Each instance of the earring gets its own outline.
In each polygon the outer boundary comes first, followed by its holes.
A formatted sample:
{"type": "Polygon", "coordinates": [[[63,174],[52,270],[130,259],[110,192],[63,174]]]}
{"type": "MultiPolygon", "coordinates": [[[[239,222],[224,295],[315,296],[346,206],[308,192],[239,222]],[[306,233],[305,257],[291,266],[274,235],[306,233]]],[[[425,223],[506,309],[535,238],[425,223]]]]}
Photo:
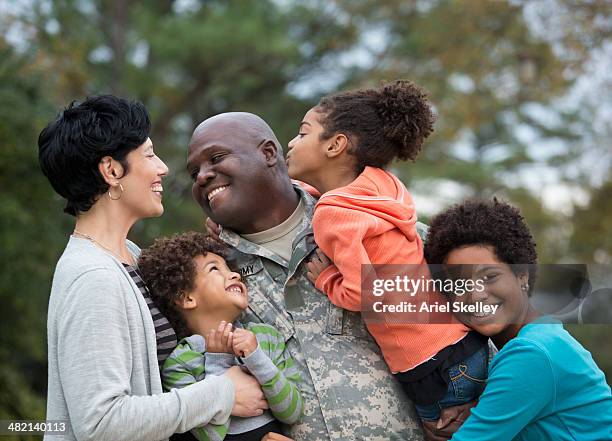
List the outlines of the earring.
{"type": "Polygon", "coordinates": [[[523,284],[525,285],[522,285],[521,289],[524,291],[528,291],[529,287],[529,285],[527,284],[523,284]]]}
{"type": "Polygon", "coordinates": [[[121,199],[122,194],[124,189],[123,190],[122,184],[119,184],[118,186],[120,190],[119,197],[114,198],[112,195],[111,190],[114,187],[109,187],[108,195],[111,200],[117,200],[121,199]]]}

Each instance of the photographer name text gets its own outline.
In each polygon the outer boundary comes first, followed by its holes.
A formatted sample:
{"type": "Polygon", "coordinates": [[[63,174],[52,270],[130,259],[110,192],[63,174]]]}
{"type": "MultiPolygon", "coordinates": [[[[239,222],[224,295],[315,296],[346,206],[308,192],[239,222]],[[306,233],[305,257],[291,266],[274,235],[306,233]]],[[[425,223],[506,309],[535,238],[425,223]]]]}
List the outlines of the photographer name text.
{"type": "Polygon", "coordinates": [[[459,301],[438,302],[430,303],[424,301],[420,302],[412,302],[404,301],[393,304],[387,304],[380,301],[372,303],[372,311],[379,313],[446,313],[451,312],[455,313],[484,314],[495,314],[500,305],[487,304],[482,302],[466,303],[459,301]]]}

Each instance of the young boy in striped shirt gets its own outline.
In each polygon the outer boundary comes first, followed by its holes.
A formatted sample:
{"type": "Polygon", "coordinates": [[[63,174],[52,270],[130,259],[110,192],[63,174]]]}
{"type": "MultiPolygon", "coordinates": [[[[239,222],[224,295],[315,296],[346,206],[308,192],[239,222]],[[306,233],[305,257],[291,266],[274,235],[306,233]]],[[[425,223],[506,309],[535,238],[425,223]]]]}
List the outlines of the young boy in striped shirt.
{"type": "MultiPolygon", "coordinates": [[[[248,306],[247,290],[238,273],[231,271],[225,261],[226,249],[212,238],[201,233],[189,232],[158,240],[150,247],[142,251],[139,261],[140,270],[155,302],[174,328],[180,340],[178,345],[162,366],[162,381],[165,389],[180,388],[201,380],[207,375],[221,375],[235,364],[246,368],[260,383],[270,409],[261,415],[248,418],[232,417],[223,425],[210,424],[194,428],[191,432],[200,440],[259,440],[269,432],[282,433],[280,423],[293,424],[301,417],[303,406],[298,384],[300,376],[285,348],[284,338],[274,327],[259,323],[241,324],[237,319],[248,306]]],[[[202,397],[209,400],[215,397],[202,397]]]]}

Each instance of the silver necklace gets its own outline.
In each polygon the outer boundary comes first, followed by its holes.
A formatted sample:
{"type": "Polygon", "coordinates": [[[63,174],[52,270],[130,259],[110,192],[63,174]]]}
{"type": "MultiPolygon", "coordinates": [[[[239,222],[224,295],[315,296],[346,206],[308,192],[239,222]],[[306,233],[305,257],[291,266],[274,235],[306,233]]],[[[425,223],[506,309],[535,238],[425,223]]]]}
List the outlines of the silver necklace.
{"type": "Polygon", "coordinates": [[[78,235],[90,241],[95,245],[101,248],[112,255],[116,258],[121,262],[122,262],[123,264],[124,260],[128,260],[127,264],[132,265],[132,262],[130,262],[130,259],[125,259],[116,253],[112,250],[102,244],[90,235],[81,232],[76,229],[73,230],[73,235],[78,235]]]}

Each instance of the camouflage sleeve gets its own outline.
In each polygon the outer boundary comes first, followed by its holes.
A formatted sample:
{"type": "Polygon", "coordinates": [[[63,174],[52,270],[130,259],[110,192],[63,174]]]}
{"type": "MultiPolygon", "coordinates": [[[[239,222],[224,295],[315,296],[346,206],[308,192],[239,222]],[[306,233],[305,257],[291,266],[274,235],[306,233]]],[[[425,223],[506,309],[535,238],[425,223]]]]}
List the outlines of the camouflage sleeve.
{"type": "Polygon", "coordinates": [[[242,359],[245,365],[260,383],[273,415],[280,421],[287,424],[295,424],[300,418],[303,411],[303,403],[298,384],[301,380],[299,372],[295,366],[293,360],[285,349],[285,344],[284,340],[277,330],[271,326],[263,324],[249,324],[248,329],[255,334],[259,344],[258,349],[249,356],[242,359]]]}
{"type": "MultiPolygon", "coordinates": [[[[205,358],[203,354],[192,349],[187,342],[181,341],[175,349],[166,360],[162,368],[162,383],[165,390],[185,387],[205,378],[205,358]]],[[[190,431],[199,441],[222,441],[226,436],[230,421],[229,418],[223,425],[209,424],[202,426],[196,427],[190,431]]]]}

